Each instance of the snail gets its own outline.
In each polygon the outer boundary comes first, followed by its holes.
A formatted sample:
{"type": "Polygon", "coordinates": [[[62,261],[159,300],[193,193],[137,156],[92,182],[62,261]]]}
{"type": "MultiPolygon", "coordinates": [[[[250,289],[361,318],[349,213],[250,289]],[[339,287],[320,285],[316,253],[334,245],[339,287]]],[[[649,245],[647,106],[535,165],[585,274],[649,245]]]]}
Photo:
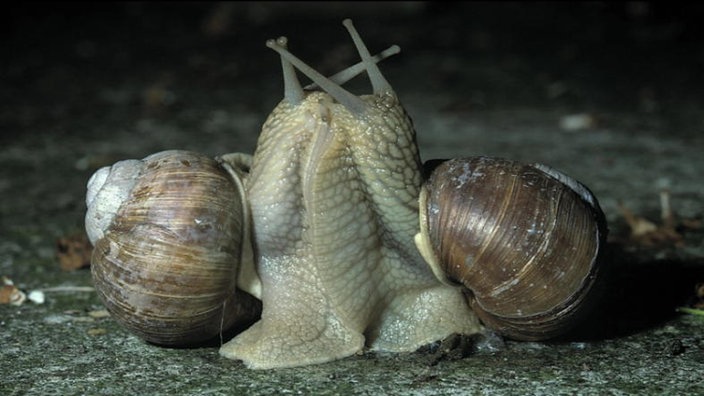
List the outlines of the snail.
{"type": "MultiPolygon", "coordinates": [[[[95,284],[110,312],[126,327],[149,341],[162,344],[179,344],[216,335],[231,321],[250,320],[258,311],[252,296],[261,299],[261,315],[255,323],[220,347],[219,354],[258,370],[321,363],[349,356],[365,349],[406,353],[456,334],[470,335],[483,332],[486,325],[515,338],[542,339],[564,332],[580,310],[598,272],[598,260],[557,267],[573,280],[567,285],[548,285],[564,289],[540,311],[529,297],[507,302],[530,315],[526,321],[514,316],[510,309],[490,310],[491,290],[486,293],[473,282],[487,282],[489,290],[494,279],[456,272],[457,265],[447,260],[444,249],[473,243],[470,235],[445,234],[455,229],[443,223],[461,218],[454,210],[472,212],[475,206],[460,202],[446,210],[443,179],[460,180],[471,178],[465,174],[453,175],[452,161],[437,167],[425,181],[412,121],[375,63],[399,51],[395,45],[373,58],[349,19],[344,21],[362,62],[328,79],[289,52],[285,36],[266,44],[280,55],[284,79],[284,97],[264,122],[253,157],[236,153],[213,160],[195,153],[167,152],[97,171],[89,183],[86,229],[95,245],[93,260],[95,284]],[[187,265],[194,256],[228,252],[226,260],[215,259],[214,275],[204,276],[206,295],[218,295],[207,303],[212,317],[196,325],[176,326],[151,299],[154,289],[176,287],[184,307],[197,291],[183,288],[192,281],[177,281],[170,266],[145,274],[137,268],[126,268],[121,262],[144,261],[145,267],[181,259],[179,248],[196,249],[198,255],[188,254],[187,265]],[[149,199],[150,206],[176,203],[179,213],[159,209],[136,209],[137,215],[154,215],[134,220],[127,216],[133,205],[118,204],[136,199],[135,207],[142,208],[144,196],[179,184],[182,177],[200,177],[200,172],[184,171],[198,164],[207,167],[206,183],[217,182],[217,195],[204,186],[184,185],[203,210],[212,206],[225,212],[203,223],[201,216],[179,211],[190,207],[191,200],[149,199]],[[173,219],[182,218],[192,234],[209,224],[208,240],[186,240],[169,247],[160,239],[165,227],[173,219]],[[358,97],[341,86],[359,72],[367,72],[373,93],[358,97]],[[222,306],[235,307],[241,300],[244,314],[227,320],[222,306]],[[159,238],[138,241],[140,228],[146,228],[159,238]],[[303,89],[295,73],[302,73],[314,83],[303,89]],[[232,264],[227,271],[219,266],[224,260],[232,264]],[[168,248],[156,254],[155,247],[168,248]],[[140,307],[145,299],[151,306],[140,307]],[[148,220],[156,225],[142,226],[148,220]]],[[[530,209],[506,204],[490,219],[511,220],[527,214],[528,220],[554,215],[553,208],[563,210],[563,194],[586,227],[574,230],[574,241],[586,236],[584,254],[598,255],[605,233],[596,201],[584,186],[558,172],[542,165],[526,166],[498,159],[465,160],[476,176],[486,162],[498,175],[462,192],[462,199],[497,203],[496,193],[540,204],[530,209]],[[528,180],[539,188],[518,194],[510,188],[516,180],[528,180]]],[[[564,242],[560,235],[540,229],[535,240],[487,239],[505,250],[528,241],[541,245],[564,242]]],[[[508,222],[507,233],[525,226],[508,222]]],[[[186,324],[193,320],[189,314],[180,317],[186,324]]]]}
{"type": "Polygon", "coordinates": [[[194,152],[171,150],[150,155],[142,160],[125,160],[99,170],[88,181],[86,228],[89,239],[94,246],[91,262],[92,275],[97,292],[109,312],[125,327],[146,340],[156,344],[176,346],[194,344],[206,341],[231,327],[252,321],[259,313],[259,303],[255,297],[259,293],[252,260],[249,217],[242,184],[249,157],[242,155],[232,154],[216,160],[194,152]]]}
{"type": "Polygon", "coordinates": [[[430,165],[433,169],[420,195],[420,231],[415,237],[417,246],[439,279],[447,284],[462,286],[469,296],[473,310],[487,326],[508,337],[521,340],[543,340],[562,335],[586,316],[594,300],[595,286],[603,261],[601,256],[607,233],[606,222],[597,200],[584,185],[554,169],[541,164],[528,165],[499,158],[475,157],[454,159],[430,165]]]}
{"type": "Polygon", "coordinates": [[[352,355],[366,348],[385,351],[413,351],[421,346],[456,333],[471,334],[482,329],[461,292],[439,283],[414,246],[413,237],[418,227],[418,196],[421,184],[421,164],[411,121],[390,85],[382,75],[351,22],[347,19],[343,24],[350,33],[372,85],[373,94],[358,97],[320,74],[290,53],[285,47],[286,39],[270,40],[266,45],[279,53],[282,60],[285,91],[284,99],[272,112],[264,124],[255,150],[246,189],[253,219],[258,273],[262,282],[262,316],[258,322],[221,347],[220,353],[229,358],[242,360],[250,368],[286,367],[324,362],[352,355]],[[294,69],[309,77],[323,91],[303,92],[294,69]]]}

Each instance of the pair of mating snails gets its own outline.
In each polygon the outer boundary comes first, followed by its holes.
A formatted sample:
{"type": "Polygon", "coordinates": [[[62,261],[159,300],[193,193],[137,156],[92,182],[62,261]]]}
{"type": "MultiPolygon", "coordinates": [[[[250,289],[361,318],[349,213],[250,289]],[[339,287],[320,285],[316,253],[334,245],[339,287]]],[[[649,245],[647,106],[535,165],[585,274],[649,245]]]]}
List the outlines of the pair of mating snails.
{"type": "Polygon", "coordinates": [[[515,339],[540,340],[563,334],[580,314],[599,270],[599,253],[607,235],[604,217],[594,196],[580,183],[545,165],[526,165],[503,159],[480,157],[421,163],[412,122],[375,63],[399,50],[395,46],[373,58],[350,21],[343,21],[363,61],[332,78],[324,77],[287,51],[285,37],[266,43],[281,55],[286,97],[271,113],[262,129],[254,155],[230,154],[215,158],[187,151],[164,151],[139,160],[122,161],[97,171],[88,182],[86,230],[95,247],[92,259],[93,278],[100,297],[117,321],[147,341],[165,345],[195,344],[217,336],[230,327],[257,321],[220,348],[222,356],[243,361],[250,368],[292,367],[348,357],[366,347],[384,351],[408,352],[454,334],[475,334],[488,327],[515,339]],[[355,96],[341,86],[358,73],[367,72],[373,88],[372,95],[355,96]],[[296,78],[296,69],[311,79],[320,90],[304,90],[296,78]]]}

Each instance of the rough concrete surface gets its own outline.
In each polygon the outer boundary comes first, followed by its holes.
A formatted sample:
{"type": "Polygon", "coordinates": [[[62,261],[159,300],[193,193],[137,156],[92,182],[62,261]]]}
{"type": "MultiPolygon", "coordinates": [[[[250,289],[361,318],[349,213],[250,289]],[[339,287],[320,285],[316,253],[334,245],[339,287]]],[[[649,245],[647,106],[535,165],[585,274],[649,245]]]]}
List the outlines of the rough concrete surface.
{"type": "MultiPolygon", "coordinates": [[[[0,92],[0,272],[24,291],[46,290],[44,304],[0,305],[0,395],[141,394],[517,394],[704,394],[704,317],[677,313],[676,308],[696,303],[695,285],[704,282],[704,232],[698,223],[704,214],[704,104],[704,42],[701,30],[702,6],[679,8],[641,2],[624,3],[454,4],[407,3],[353,4],[139,4],[34,4],[4,12],[0,92]],[[146,344],[119,327],[111,318],[93,315],[103,309],[95,293],[80,288],[91,285],[89,270],[60,271],[56,240],[82,233],[85,185],[93,170],[120,159],[136,158],[174,147],[215,155],[233,151],[253,152],[261,123],[282,96],[279,58],[262,44],[267,39],[287,34],[291,50],[328,75],[354,62],[354,50],[340,21],[351,16],[373,52],[398,43],[403,53],[383,62],[382,69],[415,121],[423,159],[485,154],[552,165],[588,185],[599,199],[610,225],[604,298],[593,316],[565,341],[546,343],[507,342],[499,351],[484,349],[460,360],[420,353],[394,355],[367,353],[331,363],[285,370],[253,371],[217,355],[217,346],[173,350],[146,344]],[[633,241],[617,203],[660,224],[660,190],[669,190],[681,240],[647,245],[633,241]],[[560,126],[576,114],[579,128],[560,126]]],[[[365,79],[352,83],[354,92],[368,92],[365,79]]]]}

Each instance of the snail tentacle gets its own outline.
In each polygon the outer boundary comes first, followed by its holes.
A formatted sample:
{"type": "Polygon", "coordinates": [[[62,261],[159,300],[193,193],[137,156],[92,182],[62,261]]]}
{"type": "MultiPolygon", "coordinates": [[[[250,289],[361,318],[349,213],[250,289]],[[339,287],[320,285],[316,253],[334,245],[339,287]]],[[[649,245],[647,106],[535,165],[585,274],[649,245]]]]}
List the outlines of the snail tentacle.
{"type": "Polygon", "coordinates": [[[384,93],[393,94],[394,91],[389,83],[384,77],[380,70],[372,59],[370,53],[350,19],[345,19],[343,22],[344,27],[347,29],[356,47],[363,62],[373,88],[373,92],[376,96],[384,93]]]}
{"type": "MultiPolygon", "coordinates": [[[[342,85],[351,80],[360,74],[366,71],[367,67],[364,61],[361,61],[329,77],[330,80],[339,85],[342,85]]],[[[372,62],[377,63],[394,55],[400,53],[400,47],[397,45],[393,45],[374,56],[370,58],[372,62]]],[[[305,86],[303,90],[311,91],[320,87],[315,83],[310,84],[305,86]]]]}
{"type": "Polygon", "coordinates": [[[360,115],[366,112],[367,106],[363,100],[340,86],[312,68],[304,62],[291,53],[277,41],[272,39],[267,41],[266,45],[280,54],[282,59],[286,59],[290,63],[319,86],[336,100],[347,108],[352,114],[360,115]]]}
{"type": "MultiPolygon", "coordinates": [[[[284,83],[284,87],[285,97],[288,102],[294,106],[300,104],[304,97],[304,93],[296,74],[295,69],[291,63],[286,58],[282,56],[281,59],[284,83]]],[[[285,36],[281,36],[276,41],[277,44],[286,50],[288,40],[285,36]]]]}

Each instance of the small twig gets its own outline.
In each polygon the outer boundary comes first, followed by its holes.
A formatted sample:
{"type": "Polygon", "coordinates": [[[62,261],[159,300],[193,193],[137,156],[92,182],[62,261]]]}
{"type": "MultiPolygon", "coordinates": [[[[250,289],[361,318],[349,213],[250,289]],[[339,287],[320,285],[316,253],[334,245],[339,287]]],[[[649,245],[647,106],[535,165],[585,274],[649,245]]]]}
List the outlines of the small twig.
{"type": "Polygon", "coordinates": [[[679,312],[685,313],[693,315],[704,316],[704,310],[686,307],[678,307],[677,310],[679,312]]]}
{"type": "Polygon", "coordinates": [[[662,222],[664,227],[674,230],[675,228],[675,218],[671,208],[670,201],[670,194],[669,190],[664,189],[660,191],[661,216],[662,222]]]}
{"type": "Polygon", "coordinates": [[[36,291],[40,291],[45,293],[50,292],[48,293],[55,292],[92,292],[96,290],[92,287],[88,286],[59,286],[55,287],[52,287],[40,289],[36,289],[36,291]]]}

